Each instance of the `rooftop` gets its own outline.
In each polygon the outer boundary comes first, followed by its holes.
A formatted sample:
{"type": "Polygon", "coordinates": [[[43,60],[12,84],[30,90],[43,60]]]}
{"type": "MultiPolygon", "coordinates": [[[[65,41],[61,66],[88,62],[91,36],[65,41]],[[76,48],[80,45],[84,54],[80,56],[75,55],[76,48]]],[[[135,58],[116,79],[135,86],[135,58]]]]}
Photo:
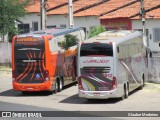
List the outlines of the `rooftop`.
{"type": "MultiPolygon", "coordinates": [[[[95,16],[96,16],[100,18],[100,19],[113,18],[124,17],[128,17],[134,19],[140,19],[139,15],[140,7],[141,7],[140,2],[139,0],[73,0],[73,12],[75,17],[95,16]]],[[[68,14],[68,0],[48,0],[47,3],[47,15],[64,15],[68,14]]],[[[159,12],[160,14],[160,0],[144,0],[146,13],[146,17],[147,19],[151,18],[158,19],[160,18],[159,12]]],[[[32,0],[31,4],[26,7],[26,9],[28,12],[29,13],[39,13],[40,11],[40,0],[32,0]]]]}

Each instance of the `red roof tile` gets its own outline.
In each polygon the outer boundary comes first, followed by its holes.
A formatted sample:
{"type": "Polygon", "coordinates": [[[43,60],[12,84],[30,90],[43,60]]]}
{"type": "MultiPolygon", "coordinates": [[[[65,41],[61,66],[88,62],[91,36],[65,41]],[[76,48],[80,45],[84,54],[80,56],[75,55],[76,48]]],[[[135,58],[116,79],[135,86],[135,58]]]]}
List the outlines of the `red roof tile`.
{"type": "Polygon", "coordinates": [[[28,6],[25,8],[28,13],[39,13],[40,11],[40,3],[37,3],[37,4],[29,6],[28,6]]]}
{"type": "MultiPolygon", "coordinates": [[[[140,2],[138,2],[136,3],[131,5],[115,11],[100,17],[98,18],[103,19],[111,18],[126,17],[131,17],[135,15],[138,17],[134,17],[134,19],[138,19],[140,18],[138,14],[139,14],[140,10],[141,7],[140,2]]],[[[158,5],[160,5],[160,1],[159,3],[160,0],[145,0],[145,10],[148,10],[158,5]]]]}
{"type": "Polygon", "coordinates": [[[47,9],[50,9],[63,4],[66,3],[68,3],[68,0],[48,0],[47,5],[47,9]]]}
{"type": "MultiPolygon", "coordinates": [[[[39,1],[39,2],[35,2],[35,4],[27,6],[26,9],[28,13],[39,13],[40,12],[40,0],[39,1]]],[[[47,9],[49,9],[60,5],[68,2],[68,0],[48,0],[47,3],[47,9]]],[[[37,1],[38,0],[36,0],[36,1],[37,1]]]]}
{"type": "MultiPolygon", "coordinates": [[[[160,19],[160,8],[156,8],[158,9],[155,9],[151,11],[146,13],[145,18],[148,19],[160,19]]],[[[137,17],[133,17],[132,19],[140,19],[140,16],[135,16],[137,17]]]]}
{"type": "MultiPolygon", "coordinates": [[[[140,18],[138,14],[139,14],[140,8],[140,2],[135,3],[131,5],[121,8],[120,7],[121,7],[130,3],[137,0],[110,0],[103,3],[104,4],[95,5],[100,2],[105,1],[103,0],[79,0],[75,2],[73,2],[73,8],[74,12],[78,10],[82,10],[82,11],[75,13],[74,16],[98,16],[104,14],[106,15],[99,17],[101,19],[111,18],[124,17],[132,17],[132,19],[138,19],[140,18]],[[96,6],[89,8],[85,8],[92,5],[94,5],[96,6]],[[108,13],[106,13],[111,11],[114,10],[114,12],[108,13]],[[138,17],[133,17],[136,16],[138,17]],[[83,9],[84,7],[84,11],[83,9]],[[118,9],[119,7],[120,9],[118,9]]],[[[39,13],[40,11],[40,0],[33,0],[31,1],[32,5],[27,6],[26,9],[28,12],[29,13],[39,13]]],[[[48,0],[47,3],[47,9],[50,9],[69,2],[67,1],[69,0],[48,0]]],[[[68,12],[68,5],[64,5],[64,6],[58,8],[54,10],[47,12],[48,15],[59,14],[67,14],[68,12]]],[[[160,0],[145,0],[145,10],[149,10],[148,11],[152,8],[157,6],[160,5],[160,0]]],[[[154,16],[154,18],[160,18],[159,15],[160,12],[159,9],[158,9],[147,12],[146,18],[150,18],[149,15],[152,16],[154,16]]]]}
{"type": "Polygon", "coordinates": [[[113,18],[126,17],[130,17],[130,16],[135,14],[139,12],[140,4],[139,2],[136,3],[121,9],[115,11],[107,14],[103,16],[99,17],[100,19],[113,18]]]}
{"type": "MultiPolygon", "coordinates": [[[[78,0],[80,1],[73,2],[73,11],[76,11],[82,8],[84,8],[90,5],[92,5],[101,1],[104,1],[102,0],[78,0]]],[[[68,5],[65,5],[65,6],[58,8],[58,9],[47,12],[48,15],[57,14],[68,14],[68,5]]]]}
{"type": "Polygon", "coordinates": [[[102,4],[91,8],[80,12],[75,14],[74,16],[97,16],[104,13],[104,12],[108,12],[109,11],[117,8],[127,4],[136,0],[111,0],[102,4]]]}

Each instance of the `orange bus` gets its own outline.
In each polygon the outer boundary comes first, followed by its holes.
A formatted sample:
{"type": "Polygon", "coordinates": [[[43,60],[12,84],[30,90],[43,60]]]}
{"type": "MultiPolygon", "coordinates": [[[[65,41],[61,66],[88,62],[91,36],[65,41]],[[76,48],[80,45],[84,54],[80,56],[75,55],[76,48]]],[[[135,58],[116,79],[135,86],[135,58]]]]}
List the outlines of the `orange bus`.
{"type": "Polygon", "coordinates": [[[78,42],[83,41],[85,38],[85,33],[83,29],[81,28],[76,28],[72,29],[50,29],[38,31],[32,33],[24,34],[16,36],[13,37],[12,46],[12,77],[13,89],[17,91],[22,91],[23,95],[29,91],[48,91],[52,93],[53,92],[60,92],[64,86],[71,83],[76,82],[76,60],[77,46],[78,42]]]}

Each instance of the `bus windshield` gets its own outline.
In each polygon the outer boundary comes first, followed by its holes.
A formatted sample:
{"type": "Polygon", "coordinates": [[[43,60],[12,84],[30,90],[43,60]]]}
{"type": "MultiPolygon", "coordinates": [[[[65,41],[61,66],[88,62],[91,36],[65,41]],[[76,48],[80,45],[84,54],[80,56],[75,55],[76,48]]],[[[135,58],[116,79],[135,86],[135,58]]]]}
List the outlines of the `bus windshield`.
{"type": "Polygon", "coordinates": [[[22,38],[18,38],[15,40],[14,49],[14,56],[15,74],[17,77],[17,81],[23,83],[42,83],[43,81],[43,79],[42,79],[45,73],[45,50],[44,39],[39,37],[40,38],[32,37],[24,37],[22,38]],[[37,80],[36,76],[40,77],[39,78],[39,80],[37,80]],[[23,75],[23,77],[19,77],[23,75]]]}
{"type": "Polygon", "coordinates": [[[80,56],[95,56],[93,55],[97,56],[95,55],[109,56],[113,56],[113,48],[111,44],[101,43],[84,43],[86,44],[82,44],[81,47],[80,52],[80,56]]]}

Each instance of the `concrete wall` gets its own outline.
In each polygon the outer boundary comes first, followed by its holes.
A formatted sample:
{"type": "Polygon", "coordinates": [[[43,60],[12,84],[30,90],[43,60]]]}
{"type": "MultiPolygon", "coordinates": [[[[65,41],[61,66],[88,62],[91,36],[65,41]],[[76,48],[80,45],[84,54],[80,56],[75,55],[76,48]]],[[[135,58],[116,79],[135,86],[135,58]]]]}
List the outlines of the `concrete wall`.
{"type": "Polygon", "coordinates": [[[0,35],[0,42],[8,42],[8,35],[6,35],[5,34],[4,39],[3,41],[3,37],[4,36],[0,35]]]}
{"type": "MultiPolygon", "coordinates": [[[[100,25],[100,20],[95,16],[90,16],[88,17],[74,17],[74,26],[77,27],[86,27],[87,31],[89,32],[91,27],[93,27],[99,25],[100,25]]],[[[67,15],[49,15],[48,17],[47,15],[46,22],[46,26],[52,26],[56,25],[56,27],[61,27],[61,25],[66,25],[67,29],[69,26],[69,19],[67,15]]],[[[40,17],[38,13],[31,13],[33,14],[29,14],[23,18],[21,18],[21,20],[24,24],[28,24],[26,23],[30,24],[30,31],[32,31],[32,22],[34,21],[38,21],[38,25],[39,25],[38,29],[40,30],[40,17]]],[[[19,24],[21,23],[17,23],[15,24],[19,24]]]]}
{"type": "MultiPolygon", "coordinates": [[[[74,17],[74,26],[77,27],[86,27],[88,32],[89,32],[91,27],[95,26],[100,25],[100,20],[96,18],[98,17],[93,16],[90,16],[88,17],[74,17]]],[[[47,26],[54,25],[56,25],[56,27],[60,27],[60,25],[66,24],[67,29],[69,25],[69,21],[67,15],[49,15],[51,16],[47,16],[47,26]]]]}
{"type": "Polygon", "coordinates": [[[92,27],[100,25],[100,20],[95,16],[90,16],[88,17],[75,17],[75,27],[86,27],[88,32],[90,32],[90,30],[92,27]]]}
{"type": "MultiPolygon", "coordinates": [[[[146,29],[150,30],[149,31],[148,39],[149,38],[148,40],[149,44],[149,48],[153,51],[159,51],[160,53],[160,49],[159,44],[160,42],[154,42],[153,39],[153,28],[160,28],[160,20],[156,19],[149,19],[151,20],[146,20],[146,29]]],[[[141,20],[132,20],[132,29],[142,29],[142,25],[141,20]]]]}
{"type": "MultiPolygon", "coordinates": [[[[40,31],[40,17],[38,13],[31,13],[33,14],[29,14],[25,16],[25,17],[20,19],[20,21],[21,21],[25,24],[29,24],[30,26],[30,31],[32,31],[32,22],[38,22],[38,28],[40,31]]],[[[16,25],[19,24],[21,24],[17,22],[16,25]]]]}
{"type": "Polygon", "coordinates": [[[11,43],[7,42],[0,42],[0,64],[11,64],[11,43]]]}

